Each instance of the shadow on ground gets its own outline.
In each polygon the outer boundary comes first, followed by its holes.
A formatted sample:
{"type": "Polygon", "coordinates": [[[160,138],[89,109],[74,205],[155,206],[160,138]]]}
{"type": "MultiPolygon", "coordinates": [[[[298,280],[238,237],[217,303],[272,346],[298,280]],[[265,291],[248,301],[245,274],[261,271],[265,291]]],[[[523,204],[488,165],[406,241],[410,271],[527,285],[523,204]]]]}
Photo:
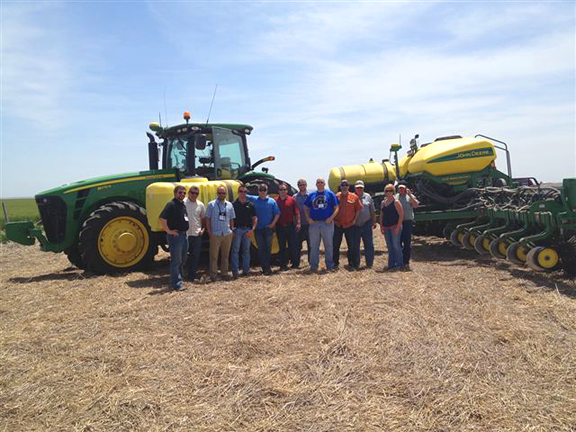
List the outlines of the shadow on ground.
{"type": "Polygon", "coordinates": [[[482,256],[475,252],[454,246],[447,240],[435,237],[418,237],[413,240],[412,249],[412,260],[416,262],[422,262],[437,263],[442,266],[462,265],[469,267],[482,267],[506,271],[514,278],[525,280],[552,291],[556,291],[571,298],[576,298],[576,280],[561,271],[546,273],[539,273],[527,267],[521,267],[505,260],[498,260],[489,256],[482,256]]]}

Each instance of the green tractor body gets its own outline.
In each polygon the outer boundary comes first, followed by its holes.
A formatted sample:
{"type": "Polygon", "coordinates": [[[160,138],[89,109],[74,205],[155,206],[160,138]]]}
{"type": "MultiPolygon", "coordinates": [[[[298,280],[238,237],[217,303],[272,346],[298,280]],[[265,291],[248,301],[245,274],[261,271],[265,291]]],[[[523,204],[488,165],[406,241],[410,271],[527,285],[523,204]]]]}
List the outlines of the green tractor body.
{"type": "MultiPolygon", "coordinates": [[[[188,123],[166,128],[153,123],[149,127],[156,134],[148,133],[149,170],[139,172],[94,178],[65,185],[39,193],[35,197],[41,218],[42,228],[28,221],[7,223],[6,234],[9,240],[25,245],[33,245],[37,239],[43,251],[65,252],[72,264],[97,273],[110,273],[143,268],[152,262],[159,246],[165,245],[165,233],[151,229],[147,216],[147,188],[155,183],[175,183],[186,180],[219,183],[223,181],[237,184],[246,183],[254,194],[257,183],[266,182],[272,193],[276,191],[280,182],[264,168],[261,172],[254,172],[256,166],[275,159],[271,157],[264,158],[252,164],[248,152],[247,137],[253,129],[250,125],[214,123],[208,124],[188,123]]],[[[213,200],[216,193],[204,196],[204,200],[213,200]]]]}

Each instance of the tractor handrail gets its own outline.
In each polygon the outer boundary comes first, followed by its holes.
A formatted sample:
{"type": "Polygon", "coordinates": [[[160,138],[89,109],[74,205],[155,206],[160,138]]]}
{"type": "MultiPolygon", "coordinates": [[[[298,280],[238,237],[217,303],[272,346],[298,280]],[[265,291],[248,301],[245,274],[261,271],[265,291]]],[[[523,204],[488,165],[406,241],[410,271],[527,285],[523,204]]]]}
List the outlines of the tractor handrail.
{"type": "Polygon", "coordinates": [[[477,134],[474,138],[481,137],[501,144],[505,147],[500,147],[496,145],[494,146],[498,149],[505,151],[507,159],[507,166],[508,176],[511,180],[512,178],[512,174],[510,157],[510,153],[508,149],[508,147],[506,143],[497,139],[481,134],[477,134]]]}

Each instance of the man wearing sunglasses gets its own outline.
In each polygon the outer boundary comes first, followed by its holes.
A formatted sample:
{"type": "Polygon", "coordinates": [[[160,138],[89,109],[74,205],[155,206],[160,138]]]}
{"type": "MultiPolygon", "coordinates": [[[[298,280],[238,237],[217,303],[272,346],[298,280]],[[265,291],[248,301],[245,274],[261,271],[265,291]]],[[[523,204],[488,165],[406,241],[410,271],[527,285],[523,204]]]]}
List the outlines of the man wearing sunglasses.
{"type": "Polygon", "coordinates": [[[275,200],[268,196],[268,189],[267,184],[263,183],[258,186],[258,197],[251,195],[247,197],[255,206],[257,221],[257,225],[255,233],[256,240],[258,247],[259,258],[264,275],[271,275],[271,252],[273,235],[275,226],[280,216],[280,210],[275,200]]]}
{"type": "Polygon", "coordinates": [[[208,204],[206,212],[206,228],[210,237],[210,246],[209,250],[210,260],[210,277],[212,281],[216,281],[218,276],[218,258],[220,255],[220,272],[223,279],[228,279],[228,263],[233,234],[235,214],[233,204],[226,200],[226,187],[220,186],[217,190],[218,198],[208,204]]]}
{"type": "Polygon", "coordinates": [[[174,199],[168,202],[159,217],[159,222],[166,234],[168,244],[170,252],[170,286],[172,290],[178,291],[183,289],[183,282],[182,278],[183,272],[183,267],[186,261],[188,246],[188,242],[187,231],[189,227],[189,222],[186,207],[183,202],[186,194],[186,190],[184,186],[178,185],[174,188],[174,199]]]}
{"type": "Polygon", "coordinates": [[[359,234],[359,229],[356,225],[357,219],[363,207],[363,205],[356,194],[349,191],[349,181],[344,178],[341,182],[341,191],[336,194],[339,201],[339,210],[337,215],[334,219],[335,227],[334,226],[333,257],[335,267],[338,267],[339,263],[340,246],[342,241],[342,237],[345,236],[347,245],[347,253],[348,265],[353,269],[358,269],[360,264],[360,251],[359,244],[356,239],[359,234]]]}
{"type": "Polygon", "coordinates": [[[284,183],[279,186],[279,196],[275,198],[277,204],[280,210],[280,216],[276,225],[276,232],[279,244],[280,266],[280,270],[287,270],[287,265],[289,259],[293,268],[298,268],[299,264],[299,260],[297,257],[296,238],[296,234],[301,228],[301,219],[299,207],[295,199],[287,194],[287,185],[284,183]]]}
{"type": "Polygon", "coordinates": [[[333,259],[333,245],[334,225],[333,221],[339,210],[338,206],[339,202],[335,194],[331,191],[325,189],[325,180],[319,177],[316,182],[317,191],[310,193],[305,203],[305,210],[306,216],[309,222],[310,249],[310,268],[312,272],[318,272],[320,247],[320,239],[323,242],[325,254],[325,262],[327,270],[333,270],[335,265],[333,259]]]}
{"type": "Polygon", "coordinates": [[[192,281],[198,278],[197,271],[201,249],[202,237],[204,230],[203,222],[206,211],[204,204],[198,199],[199,193],[199,188],[196,186],[191,186],[188,192],[188,197],[184,200],[189,220],[189,228],[187,232],[189,245],[188,249],[187,270],[187,280],[192,281]]]}
{"type": "Polygon", "coordinates": [[[238,190],[238,197],[233,204],[236,216],[232,244],[231,262],[233,278],[236,279],[239,274],[239,258],[241,252],[242,258],[242,268],[244,277],[248,275],[250,270],[250,251],[251,239],[256,228],[257,220],[254,204],[247,199],[247,186],[240,186],[238,190]]]}

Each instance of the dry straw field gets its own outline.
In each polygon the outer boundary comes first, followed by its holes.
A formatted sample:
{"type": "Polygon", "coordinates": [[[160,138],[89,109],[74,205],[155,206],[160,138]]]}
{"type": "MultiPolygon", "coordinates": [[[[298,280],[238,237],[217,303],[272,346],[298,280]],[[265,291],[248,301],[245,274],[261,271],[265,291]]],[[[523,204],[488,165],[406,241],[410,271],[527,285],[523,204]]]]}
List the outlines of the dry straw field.
{"type": "Polygon", "coordinates": [[[213,284],[188,284],[186,292],[167,292],[167,256],[161,256],[155,271],[110,277],[89,275],[70,267],[64,255],[41,253],[37,247],[2,245],[0,264],[0,431],[118,431],[137,430],[166,431],[576,431],[576,283],[559,274],[541,275],[457,249],[440,239],[416,239],[412,272],[384,273],[383,243],[378,235],[376,269],[350,272],[343,268],[333,273],[310,275],[298,270],[213,284]]]}

